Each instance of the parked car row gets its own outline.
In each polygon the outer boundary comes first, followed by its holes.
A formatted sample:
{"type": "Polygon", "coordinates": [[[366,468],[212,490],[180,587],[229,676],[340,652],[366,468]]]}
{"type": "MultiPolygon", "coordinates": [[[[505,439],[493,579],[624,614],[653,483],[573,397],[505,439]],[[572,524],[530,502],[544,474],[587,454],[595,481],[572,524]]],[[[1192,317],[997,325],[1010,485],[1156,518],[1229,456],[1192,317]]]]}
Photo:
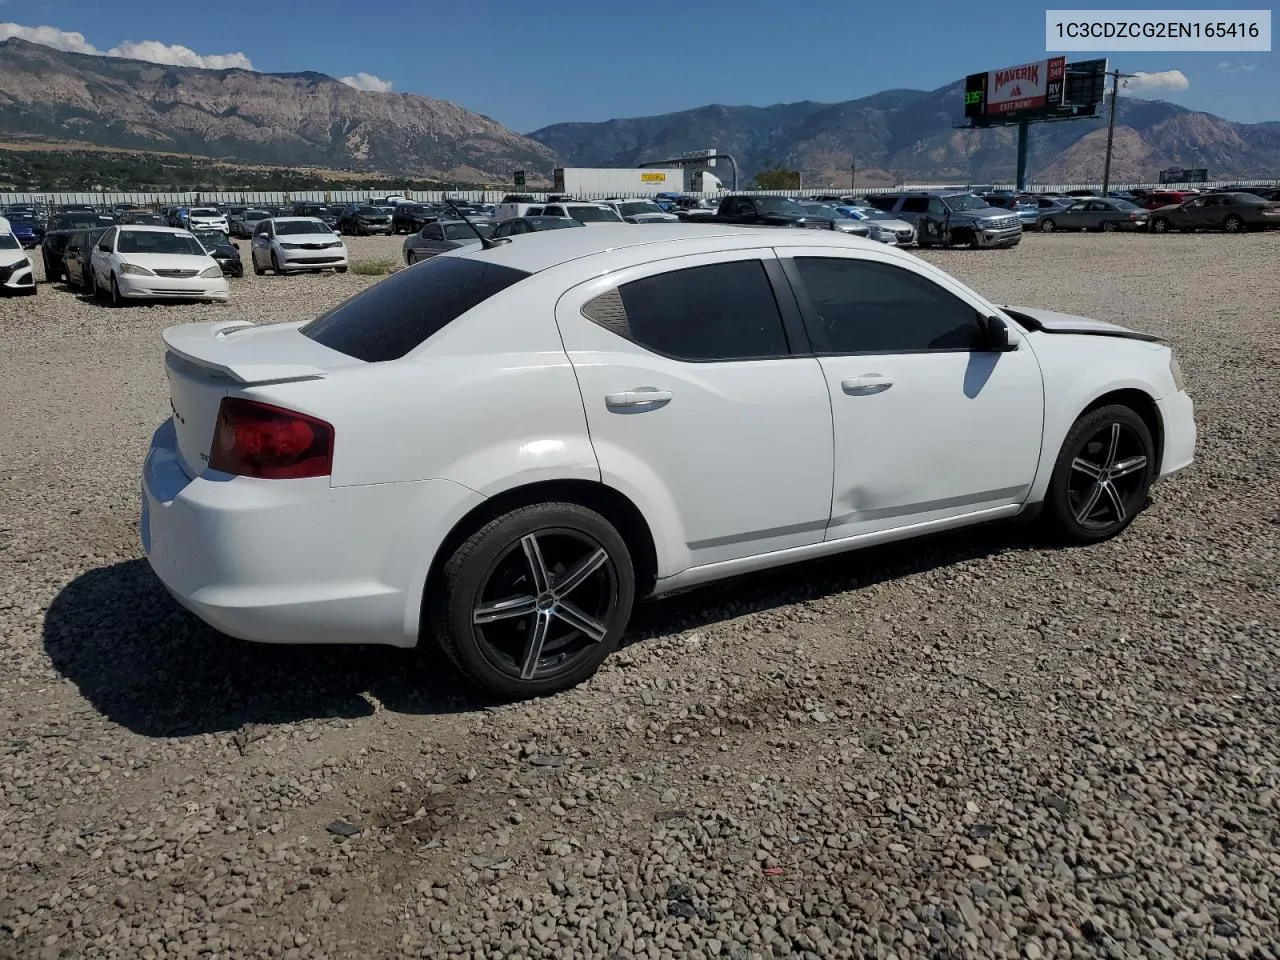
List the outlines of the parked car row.
{"type": "MultiPolygon", "coordinates": [[[[54,215],[52,229],[41,244],[47,281],[62,281],[86,294],[104,297],[114,306],[130,300],[183,299],[225,302],[229,296],[228,278],[242,278],[246,269],[240,246],[209,216],[188,216],[191,228],[127,221],[116,224],[110,216],[81,211],[54,215]]],[[[342,239],[321,219],[303,217],[257,218],[250,249],[250,263],[256,275],[332,269],[341,274],[349,269],[348,252],[342,239]]],[[[0,228],[0,278],[4,276],[6,230],[0,228]]]]}

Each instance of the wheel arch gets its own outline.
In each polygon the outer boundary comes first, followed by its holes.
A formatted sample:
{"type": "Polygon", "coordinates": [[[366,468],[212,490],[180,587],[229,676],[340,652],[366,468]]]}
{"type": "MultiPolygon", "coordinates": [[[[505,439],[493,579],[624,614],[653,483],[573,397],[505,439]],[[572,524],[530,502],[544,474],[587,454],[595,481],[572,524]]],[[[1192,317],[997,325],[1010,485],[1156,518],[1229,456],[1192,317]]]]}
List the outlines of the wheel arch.
{"type": "MultiPolygon", "coordinates": [[[[624,494],[612,487],[598,481],[579,479],[551,479],[518,486],[493,495],[471,509],[452,527],[435,552],[425,579],[422,600],[424,610],[438,587],[442,568],[454,551],[474,533],[495,518],[520,507],[547,502],[570,502],[595,510],[613,525],[626,542],[635,570],[637,599],[646,596],[652,591],[657,576],[657,547],[650,525],[638,507],[624,494]]],[[[425,624],[429,621],[424,616],[419,623],[425,624]]]]}
{"type": "Polygon", "coordinates": [[[1151,435],[1155,451],[1155,465],[1157,473],[1163,460],[1164,444],[1164,424],[1155,398],[1144,390],[1129,387],[1109,391],[1096,398],[1077,414],[1078,419],[1099,408],[1115,404],[1131,408],[1143,421],[1151,435]]]}

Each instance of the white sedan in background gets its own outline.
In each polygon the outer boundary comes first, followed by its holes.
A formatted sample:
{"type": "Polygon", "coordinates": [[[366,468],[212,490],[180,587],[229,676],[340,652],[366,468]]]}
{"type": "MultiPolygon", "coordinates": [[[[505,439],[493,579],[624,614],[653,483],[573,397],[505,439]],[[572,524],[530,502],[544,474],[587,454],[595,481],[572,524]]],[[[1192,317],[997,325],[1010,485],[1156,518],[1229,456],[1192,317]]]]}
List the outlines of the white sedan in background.
{"type": "Polygon", "coordinates": [[[1035,309],[999,307],[930,264],[884,244],[821,231],[748,230],[721,225],[604,226],[548,231],[447,252],[381,281],[315,320],[258,326],[245,322],[187,324],[164,331],[173,416],[156,431],[143,471],[141,539],[153,570],[180,603],[231,636],[264,642],[417,644],[439,642],[467,677],[504,697],[529,697],[564,689],[589,677],[623,637],[635,599],[856,548],[1004,518],[1044,516],[1067,540],[1091,544],[1119,534],[1142,511],[1150,485],[1192,463],[1196,434],[1192,404],[1168,343],[1112,324],[1035,309]]]}
{"type": "Polygon", "coordinates": [[[92,287],[96,294],[108,296],[112,306],[120,306],[128,300],[163,299],[192,299],[226,302],[229,298],[230,288],[220,266],[188,230],[177,228],[143,225],[121,225],[107,230],[94,248],[90,260],[92,287]]]}
{"type": "Polygon", "coordinates": [[[347,247],[339,235],[321,220],[310,217],[283,217],[263,220],[254,228],[251,244],[251,260],[255,274],[261,276],[269,269],[278,275],[291,271],[333,269],[341,274],[347,272],[349,264],[347,247]]]}
{"type": "Polygon", "coordinates": [[[216,229],[229,234],[230,230],[227,215],[215,208],[205,207],[196,207],[189,209],[187,217],[187,228],[193,231],[199,229],[216,229]]]}

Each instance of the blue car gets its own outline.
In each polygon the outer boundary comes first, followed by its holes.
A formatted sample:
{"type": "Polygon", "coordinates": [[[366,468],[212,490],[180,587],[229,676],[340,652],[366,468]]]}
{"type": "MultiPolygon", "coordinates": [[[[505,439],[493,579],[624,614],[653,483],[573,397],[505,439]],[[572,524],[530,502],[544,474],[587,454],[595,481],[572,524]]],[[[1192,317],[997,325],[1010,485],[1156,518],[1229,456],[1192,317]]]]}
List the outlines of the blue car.
{"type": "Polygon", "coordinates": [[[43,240],[45,232],[44,228],[34,214],[15,212],[11,212],[6,215],[9,221],[13,236],[17,238],[23,248],[29,249],[39,245],[43,240]]]}

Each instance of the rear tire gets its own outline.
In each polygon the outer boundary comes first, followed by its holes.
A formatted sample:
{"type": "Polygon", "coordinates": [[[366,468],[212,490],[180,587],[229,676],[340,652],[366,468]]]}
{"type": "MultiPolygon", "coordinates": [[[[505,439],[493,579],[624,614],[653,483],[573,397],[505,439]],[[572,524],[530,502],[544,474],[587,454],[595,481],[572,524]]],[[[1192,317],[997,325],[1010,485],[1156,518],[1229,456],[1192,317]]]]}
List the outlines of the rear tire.
{"type": "Polygon", "coordinates": [[[1103,232],[1116,232],[1118,229],[1118,224],[1114,221],[1103,221],[1102,228],[1103,232]]]}
{"type": "Polygon", "coordinates": [[[1048,517],[1059,533],[1068,541],[1082,544],[1097,543],[1115,536],[1125,529],[1142,509],[1155,474],[1155,447],[1145,422],[1129,407],[1116,404],[1102,407],[1081,416],[1068,432],[1056,462],[1046,499],[1048,517]]]}
{"type": "Polygon", "coordinates": [[[1156,217],[1151,222],[1150,228],[1152,232],[1162,234],[1172,231],[1170,221],[1163,217],[1156,217]]]}
{"type": "Polygon", "coordinates": [[[635,596],[635,573],[625,540],[603,516],[576,503],[552,502],[518,508],[487,523],[461,544],[445,562],[434,590],[429,620],[440,645],[466,678],[493,694],[510,699],[537,697],[573,687],[589,678],[618,646],[629,619],[635,596]]]}
{"type": "Polygon", "coordinates": [[[335,272],[341,274],[347,273],[349,269],[349,265],[343,265],[335,267],[335,272]]]}
{"type": "Polygon", "coordinates": [[[1236,215],[1230,215],[1223,221],[1223,231],[1230,233],[1241,233],[1246,231],[1246,225],[1243,219],[1236,215]]]}

